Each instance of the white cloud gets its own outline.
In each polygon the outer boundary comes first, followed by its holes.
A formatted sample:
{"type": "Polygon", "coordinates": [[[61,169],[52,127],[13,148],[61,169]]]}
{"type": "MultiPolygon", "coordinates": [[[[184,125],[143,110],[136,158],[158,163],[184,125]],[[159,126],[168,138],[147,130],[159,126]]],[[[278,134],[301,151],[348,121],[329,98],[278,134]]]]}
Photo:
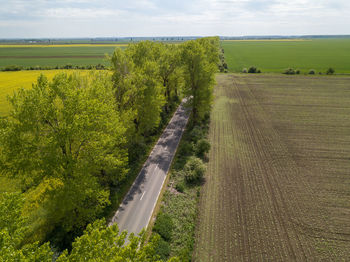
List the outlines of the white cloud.
{"type": "Polygon", "coordinates": [[[46,10],[44,17],[58,18],[62,18],[85,19],[90,19],[102,17],[105,18],[105,17],[118,15],[122,12],[118,10],[100,9],[92,9],[88,8],[84,9],[76,8],[54,8],[46,10]]]}
{"type": "Polygon", "coordinates": [[[205,0],[136,0],[127,2],[121,0],[0,0],[0,37],[70,37],[93,36],[115,36],[120,35],[129,36],[162,35],[258,35],[324,34],[350,34],[350,1],[340,0],[335,1],[329,0],[205,0]]]}

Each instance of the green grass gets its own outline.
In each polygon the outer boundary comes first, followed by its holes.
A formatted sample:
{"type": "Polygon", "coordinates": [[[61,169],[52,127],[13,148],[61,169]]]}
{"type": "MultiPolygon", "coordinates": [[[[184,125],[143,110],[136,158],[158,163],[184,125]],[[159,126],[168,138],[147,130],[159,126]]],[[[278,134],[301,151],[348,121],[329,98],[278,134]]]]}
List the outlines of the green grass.
{"type": "Polygon", "coordinates": [[[83,46],[45,47],[40,47],[36,46],[30,47],[26,46],[20,47],[17,46],[13,47],[0,47],[0,68],[11,65],[16,65],[25,67],[34,66],[48,66],[52,67],[57,66],[62,66],[67,64],[78,65],[80,66],[85,65],[95,65],[100,63],[102,64],[109,65],[105,58],[105,54],[111,54],[114,50],[116,46],[104,46],[100,45],[98,46],[83,46]]]}
{"type": "Polygon", "coordinates": [[[333,67],[337,73],[350,73],[350,39],[312,39],[314,40],[300,41],[222,41],[221,44],[225,52],[225,56],[230,72],[240,72],[243,68],[247,68],[251,66],[256,66],[264,72],[283,72],[285,68],[290,68],[300,69],[302,73],[308,73],[309,69],[314,69],[318,72],[325,72],[329,67],[333,67]]]}

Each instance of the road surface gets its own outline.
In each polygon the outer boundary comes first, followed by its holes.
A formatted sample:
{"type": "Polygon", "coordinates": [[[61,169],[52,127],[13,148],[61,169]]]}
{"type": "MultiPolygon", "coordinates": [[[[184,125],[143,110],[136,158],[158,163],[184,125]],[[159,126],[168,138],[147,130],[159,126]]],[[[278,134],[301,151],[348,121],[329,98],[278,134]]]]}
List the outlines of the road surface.
{"type": "Polygon", "coordinates": [[[120,231],[126,230],[130,233],[139,233],[142,229],[147,227],[157,201],[164,182],[182,135],[189,118],[189,111],[184,108],[184,101],[183,101],[173,116],[151,153],[131,188],[109,224],[110,225],[117,223],[120,231]]]}

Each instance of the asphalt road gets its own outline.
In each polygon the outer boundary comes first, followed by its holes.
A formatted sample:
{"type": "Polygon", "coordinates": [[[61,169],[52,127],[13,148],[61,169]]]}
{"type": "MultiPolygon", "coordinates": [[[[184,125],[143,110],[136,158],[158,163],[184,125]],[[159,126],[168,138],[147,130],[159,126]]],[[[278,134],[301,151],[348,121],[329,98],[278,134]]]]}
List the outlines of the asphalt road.
{"type": "Polygon", "coordinates": [[[126,230],[130,233],[139,233],[142,229],[147,227],[155,206],[167,174],[184,130],[189,118],[189,111],[183,107],[184,101],[183,101],[174,114],[171,120],[156,144],[131,188],[117,211],[113,217],[109,225],[116,223],[121,231],[126,230]]]}

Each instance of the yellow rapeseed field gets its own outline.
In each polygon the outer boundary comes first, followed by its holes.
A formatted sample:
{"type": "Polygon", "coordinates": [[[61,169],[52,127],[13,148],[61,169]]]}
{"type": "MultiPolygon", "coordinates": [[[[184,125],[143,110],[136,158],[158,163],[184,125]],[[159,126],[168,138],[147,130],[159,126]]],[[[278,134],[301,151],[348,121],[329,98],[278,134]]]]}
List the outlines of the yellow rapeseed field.
{"type": "MultiPolygon", "coordinates": [[[[19,88],[32,88],[32,83],[36,82],[37,79],[40,74],[44,74],[46,76],[51,80],[56,74],[60,72],[64,72],[68,73],[77,72],[78,70],[37,70],[33,71],[27,71],[5,72],[0,72],[0,117],[8,114],[10,107],[7,97],[13,95],[14,91],[19,88]]],[[[81,72],[83,70],[79,70],[81,72]]]]}

